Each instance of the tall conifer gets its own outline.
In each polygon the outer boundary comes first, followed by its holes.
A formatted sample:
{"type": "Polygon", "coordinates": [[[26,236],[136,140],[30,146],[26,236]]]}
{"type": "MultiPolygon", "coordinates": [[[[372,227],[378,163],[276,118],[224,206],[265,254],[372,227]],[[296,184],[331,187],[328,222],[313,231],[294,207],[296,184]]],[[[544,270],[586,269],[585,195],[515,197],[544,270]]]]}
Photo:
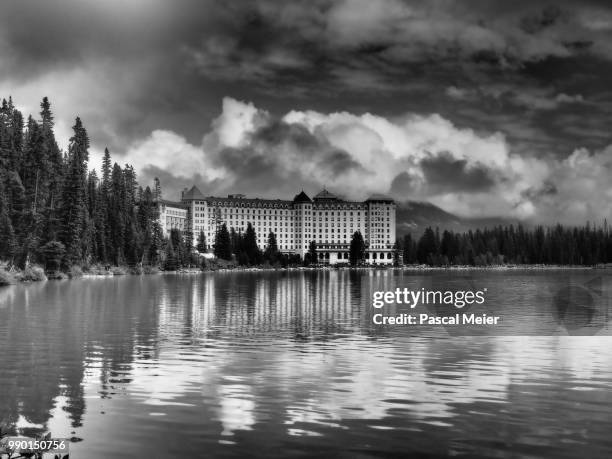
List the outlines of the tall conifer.
{"type": "Polygon", "coordinates": [[[77,117],[75,123],[68,151],[68,162],[65,182],[62,195],[60,240],[66,248],[65,263],[71,265],[82,261],[83,255],[82,243],[86,226],[86,219],[87,213],[85,195],[86,197],[86,177],[88,156],[89,140],[87,133],[79,117],[77,117]]]}

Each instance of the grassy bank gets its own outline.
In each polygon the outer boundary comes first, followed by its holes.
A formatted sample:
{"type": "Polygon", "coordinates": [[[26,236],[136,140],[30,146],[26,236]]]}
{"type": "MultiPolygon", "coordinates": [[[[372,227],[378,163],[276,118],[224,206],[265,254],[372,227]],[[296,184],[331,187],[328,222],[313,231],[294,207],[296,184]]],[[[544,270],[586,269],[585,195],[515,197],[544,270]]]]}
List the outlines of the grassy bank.
{"type": "Polygon", "coordinates": [[[15,284],[21,282],[35,282],[39,281],[69,279],[92,276],[106,276],[129,275],[154,274],[161,272],[158,268],[153,266],[132,267],[124,266],[110,266],[94,265],[83,267],[75,265],[66,271],[61,270],[46,272],[41,266],[35,265],[31,265],[24,269],[20,269],[13,267],[9,268],[6,264],[0,266],[0,287],[15,284]]]}

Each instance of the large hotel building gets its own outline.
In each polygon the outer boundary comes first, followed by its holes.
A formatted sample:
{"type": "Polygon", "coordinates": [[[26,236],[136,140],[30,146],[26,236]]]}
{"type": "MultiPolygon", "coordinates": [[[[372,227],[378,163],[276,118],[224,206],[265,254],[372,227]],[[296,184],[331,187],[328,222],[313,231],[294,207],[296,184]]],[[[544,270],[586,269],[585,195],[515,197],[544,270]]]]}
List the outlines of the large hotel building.
{"type": "Polygon", "coordinates": [[[200,231],[205,233],[208,249],[212,248],[217,230],[224,222],[228,229],[234,228],[235,232],[244,232],[249,221],[256,231],[259,248],[265,249],[270,231],[275,233],[279,250],[284,253],[304,255],[308,252],[310,242],[315,240],[320,263],[348,263],[351,238],[355,231],[360,231],[366,243],[366,259],[367,263],[388,264],[393,263],[393,248],[396,236],[396,226],[395,201],[385,195],[373,195],[363,202],[342,200],[325,189],[311,199],[303,190],[291,200],[252,199],[238,193],[227,197],[205,197],[195,185],[189,190],[185,189],[182,193],[180,202],[159,200],[160,222],[166,237],[172,228],[192,232],[195,244],[200,231]]]}

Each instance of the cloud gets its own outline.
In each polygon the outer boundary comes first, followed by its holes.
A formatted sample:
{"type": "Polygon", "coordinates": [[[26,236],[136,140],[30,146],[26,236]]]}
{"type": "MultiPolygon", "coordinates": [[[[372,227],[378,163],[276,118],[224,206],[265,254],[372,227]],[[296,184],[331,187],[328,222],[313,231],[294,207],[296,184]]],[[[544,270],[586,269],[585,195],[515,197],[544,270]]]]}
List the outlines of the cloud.
{"type": "Polygon", "coordinates": [[[142,140],[132,144],[123,160],[134,165],[145,184],[156,176],[161,177],[166,198],[177,198],[180,190],[196,182],[206,195],[221,195],[238,192],[269,198],[290,198],[302,189],[312,194],[325,186],[349,199],[363,199],[373,192],[389,193],[399,200],[427,200],[451,212],[470,217],[505,216],[536,222],[553,223],[560,219],[567,223],[581,224],[586,220],[600,221],[612,212],[612,183],[612,146],[598,152],[578,149],[564,159],[525,157],[512,153],[505,137],[501,133],[479,134],[472,130],[459,128],[438,115],[423,116],[411,114],[391,118],[369,113],[358,115],[346,112],[291,111],[279,118],[251,103],[225,98],[220,113],[204,136],[201,145],[194,145],[172,131],[157,130],[142,140]]]}
{"type": "Polygon", "coordinates": [[[539,110],[553,110],[564,104],[581,104],[585,102],[581,94],[572,95],[568,95],[564,93],[557,94],[556,96],[548,97],[545,95],[531,94],[528,92],[522,92],[524,93],[513,94],[509,96],[515,104],[529,108],[539,110]]]}
{"type": "Polygon", "coordinates": [[[533,199],[534,205],[542,211],[539,217],[546,221],[561,219],[574,222],[584,222],[589,221],[601,224],[605,218],[609,219],[612,214],[612,186],[610,182],[612,175],[612,145],[600,151],[592,152],[583,148],[577,149],[565,159],[554,164],[550,179],[550,184],[554,184],[554,188],[548,190],[533,199]]]}
{"type": "Polygon", "coordinates": [[[418,189],[418,182],[420,181],[419,177],[416,177],[405,171],[396,175],[393,179],[390,186],[390,194],[396,196],[411,196],[416,189],[418,189]]]}
{"type": "Polygon", "coordinates": [[[55,115],[58,141],[66,147],[75,115],[81,116],[92,140],[92,164],[99,164],[100,154],[107,145],[118,163],[134,162],[144,182],[162,174],[169,190],[176,194],[184,182],[195,181],[212,194],[241,191],[262,196],[292,195],[301,185],[312,192],[325,185],[356,199],[375,191],[390,192],[399,198],[426,199],[465,216],[499,214],[533,218],[594,216],[607,205],[598,201],[609,189],[595,170],[608,171],[600,158],[609,143],[609,76],[612,71],[612,9],[605,1],[559,1],[550,9],[545,1],[522,0],[501,4],[487,1],[323,0],[224,2],[213,0],[182,0],[179,8],[163,0],[148,0],[92,2],[22,0],[4,5],[0,17],[0,96],[11,95],[22,111],[36,115],[41,98],[49,95],[55,115]],[[566,192],[566,182],[578,190],[602,187],[590,209],[566,192]],[[573,151],[581,151],[581,164],[600,164],[588,174],[567,162],[573,151]]]}
{"type": "Polygon", "coordinates": [[[154,166],[162,170],[171,171],[173,175],[187,179],[193,177],[195,171],[207,180],[212,180],[221,176],[223,172],[212,166],[208,157],[204,154],[202,149],[187,142],[185,138],[173,132],[164,130],[156,130],[143,140],[136,142],[128,149],[124,159],[136,168],[142,170],[149,166],[154,166]]]}
{"type": "Polygon", "coordinates": [[[118,0],[110,0],[103,2],[60,0],[52,2],[40,2],[35,0],[4,3],[0,20],[0,60],[4,69],[3,76],[17,76],[23,80],[37,79],[41,72],[71,69],[81,64],[93,62],[97,59],[122,59],[136,54],[149,55],[152,46],[160,45],[164,35],[157,32],[163,26],[173,28],[172,16],[162,0],[133,0],[126,4],[118,0]]]}
{"type": "Polygon", "coordinates": [[[449,152],[443,151],[437,155],[433,155],[422,160],[419,164],[422,170],[425,179],[432,192],[467,192],[486,191],[494,187],[496,180],[492,172],[488,168],[477,162],[469,164],[467,159],[457,159],[449,152]]]}
{"type": "Polygon", "coordinates": [[[566,13],[558,5],[550,5],[545,7],[539,12],[533,15],[523,17],[520,25],[523,30],[528,33],[531,34],[539,33],[545,29],[553,26],[561,20],[568,20],[569,18],[566,13]]]}
{"type": "Polygon", "coordinates": [[[552,88],[514,88],[508,85],[501,85],[488,85],[473,89],[450,86],[445,89],[445,94],[452,99],[466,101],[475,101],[487,98],[495,100],[497,103],[513,105],[519,107],[537,110],[554,110],[565,104],[585,104],[586,102],[581,94],[570,95],[563,93],[555,94],[552,88]]]}
{"type": "Polygon", "coordinates": [[[407,74],[398,70],[397,66],[411,64],[435,69],[452,62],[468,64],[473,61],[472,70],[476,72],[480,66],[519,69],[527,62],[540,61],[552,57],[565,58],[582,53],[584,48],[573,44],[591,42],[593,31],[585,26],[585,19],[576,20],[573,7],[518,8],[514,10],[490,9],[482,6],[474,8],[459,2],[437,1],[423,3],[394,0],[360,0],[279,3],[261,0],[238,12],[232,6],[218,5],[214,13],[222,26],[219,31],[196,45],[185,46],[184,51],[201,72],[214,78],[254,81],[261,84],[294,84],[296,72],[312,74],[319,80],[369,88],[397,88],[399,80],[407,74]]]}
{"type": "MultiPolygon", "coordinates": [[[[293,109],[361,113],[371,110],[393,117],[410,110],[424,115],[434,112],[460,126],[481,126],[484,118],[489,130],[507,132],[498,114],[514,116],[509,122],[526,121],[520,109],[548,113],[549,120],[529,118],[530,129],[547,131],[548,142],[535,153],[555,149],[554,140],[564,133],[554,121],[561,111],[589,105],[590,117],[607,124],[609,108],[597,98],[607,91],[612,63],[611,8],[603,2],[556,2],[557,8],[548,8],[546,2],[518,0],[510,5],[494,5],[489,2],[382,0],[365,1],[299,0],[288,2],[265,0],[232,3],[215,0],[181,0],[180,9],[163,0],[132,0],[127,6],[116,0],[102,2],[63,0],[52,2],[24,0],[4,4],[0,21],[0,95],[13,95],[17,104],[34,113],[41,98],[49,95],[59,124],[69,128],[77,114],[82,117],[98,152],[108,145],[117,156],[123,154],[131,143],[157,129],[173,130],[193,144],[217,114],[215,108],[225,93],[269,107],[276,117],[293,109]],[[499,96],[485,91],[494,86],[505,88],[499,96]],[[470,108],[476,116],[466,116],[463,108],[470,108]]],[[[601,148],[589,135],[574,131],[575,144],[601,148]]]]}

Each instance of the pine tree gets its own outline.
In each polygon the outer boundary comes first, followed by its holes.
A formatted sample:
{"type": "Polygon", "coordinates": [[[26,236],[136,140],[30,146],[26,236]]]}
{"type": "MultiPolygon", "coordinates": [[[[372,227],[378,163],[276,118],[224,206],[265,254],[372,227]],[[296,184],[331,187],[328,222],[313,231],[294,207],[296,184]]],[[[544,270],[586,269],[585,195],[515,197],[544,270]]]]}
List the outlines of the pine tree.
{"type": "Polygon", "coordinates": [[[237,232],[236,232],[234,227],[229,228],[230,240],[230,245],[232,253],[236,254],[239,252],[241,244],[241,239],[242,239],[237,232]]]}
{"type": "Polygon", "coordinates": [[[180,230],[176,228],[172,228],[170,232],[169,238],[172,243],[179,265],[183,266],[187,264],[189,260],[189,254],[185,242],[184,237],[180,230]]]}
{"type": "Polygon", "coordinates": [[[316,241],[312,240],[309,244],[308,252],[306,255],[307,261],[308,259],[308,264],[314,263],[314,264],[318,263],[318,261],[317,246],[316,241]]]}
{"type": "Polygon", "coordinates": [[[41,202],[44,217],[42,239],[41,243],[57,239],[60,225],[59,209],[61,198],[65,166],[63,160],[62,152],[58,146],[55,137],[53,129],[54,125],[54,119],[49,100],[45,97],[41,103],[40,122],[41,127],[42,145],[44,150],[43,155],[46,159],[45,163],[47,168],[42,178],[44,182],[43,195],[45,200],[41,202]]]}
{"type": "Polygon", "coordinates": [[[104,153],[102,164],[102,179],[101,184],[102,190],[105,194],[109,194],[111,185],[111,180],[112,166],[110,153],[108,149],[109,148],[105,148],[104,153]]]}
{"type": "Polygon", "coordinates": [[[138,200],[137,220],[140,236],[141,234],[141,245],[139,253],[140,263],[144,264],[148,264],[152,263],[151,256],[152,247],[154,243],[153,228],[156,204],[153,202],[151,189],[147,186],[145,190],[140,189],[138,200]]]}
{"type": "Polygon", "coordinates": [[[194,239],[193,234],[189,225],[187,225],[185,231],[184,230],[183,235],[186,257],[186,262],[191,265],[191,261],[194,249],[193,240],[194,239]]]}
{"type": "Polygon", "coordinates": [[[204,231],[200,231],[197,241],[196,250],[201,253],[205,253],[207,250],[206,237],[204,231]]]}
{"type": "Polygon", "coordinates": [[[279,258],[279,252],[276,237],[274,233],[271,230],[268,236],[268,242],[266,248],[264,252],[264,260],[268,261],[271,265],[277,262],[279,258]]]}
{"type": "Polygon", "coordinates": [[[400,257],[401,249],[400,245],[401,245],[399,240],[396,240],[396,241],[393,246],[393,263],[396,267],[400,265],[400,257]]]}
{"type": "Polygon", "coordinates": [[[83,257],[82,246],[83,233],[86,228],[86,203],[85,199],[86,181],[89,141],[86,130],[77,116],[73,130],[73,135],[70,140],[68,155],[68,168],[62,196],[62,203],[60,212],[61,220],[60,240],[66,248],[65,262],[68,266],[81,262],[83,257]]]}
{"type": "Polygon", "coordinates": [[[126,193],[124,175],[120,166],[116,162],[112,168],[110,187],[110,194],[108,202],[109,247],[110,259],[117,265],[122,265],[125,261],[126,234],[128,222],[126,200],[126,193]]]}
{"type": "Polygon", "coordinates": [[[141,234],[138,230],[135,219],[128,222],[126,229],[126,246],[124,251],[127,264],[132,267],[135,266],[141,262],[142,254],[142,245],[141,234]]]}
{"type": "Polygon", "coordinates": [[[9,216],[7,197],[5,193],[1,175],[0,176],[0,259],[7,259],[11,260],[14,257],[16,248],[16,241],[13,226],[9,216]]]}
{"type": "Polygon", "coordinates": [[[61,242],[57,241],[50,241],[43,245],[40,250],[43,255],[45,270],[54,272],[59,270],[61,266],[61,261],[65,254],[65,247],[61,242]]]}
{"type": "Polygon", "coordinates": [[[152,265],[159,263],[160,258],[163,247],[163,231],[160,223],[159,216],[159,211],[156,205],[154,209],[154,213],[152,221],[152,242],[149,251],[149,260],[152,265]]]}
{"type": "Polygon", "coordinates": [[[262,255],[260,250],[257,244],[257,236],[255,231],[253,227],[250,222],[247,224],[247,228],[244,235],[243,244],[243,249],[249,264],[252,265],[259,265],[262,261],[262,255]]]}
{"type": "Polygon", "coordinates": [[[26,199],[26,206],[29,211],[35,211],[37,206],[39,186],[41,182],[41,171],[48,170],[48,166],[42,152],[42,137],[40,127],[36,121],[30,116],[28,120],[25,138],[25,146],[23,156],[23,160],[19,174],[25,189],[26,199]]]}
{"type": "Polygon", "coordinates": [[[130,164],[126,164],[123,170],[124,179],[125,185],[125,194],[126,206],[129,210],[133,210],[136,202],[136,192],[138,186],[134,169],[130,164]]]}
{"type": "Polygon", "coordinates": [[[17,171],[9,171],[8,173],[6,190],[8,215],[13,227],[15,244],[13,253],[16,264],[21,266],[26,261],[23,257],[24,249],[27,242],[28,228],[28,217],[26,205],[25,189],[17,171]]]}
{"type": "Polygon", "coordinates": [[[405,234],[403,242],[403,264],[412,264],[417,262],[416,253],[416,245],[410,234],[405,234]]]}
{"type": "Polygon", "coordinates": [[[109,150],[105,147],[103,158],[101,171],[102,171],[98,192],[98,208],[95,216],[97,229],[99,233],[95,236],[98,241],[98,260],[106,264],[110,262],[113,257],[113,251],[114,244],[111,233],[110,220],[111,195],[112,185],[111,179],[112,175],[112,164],[109,150]]]}
{"type": "Polygon", "coordinates": [[[141,249],[142,243],[142,238],[137,221],[136,208],[136,196],[138,185],[136,178],[136,173],[131,165],[126,164],[122,171],[124,184],[124,201],[122,205],[124,213],[123,217],[125,230],[125,243],[124,252],[128,265],[133,266],[139,263],[142,257],[141,249]]]}
{"type": "Polygon", "coordinates": [[[49,167],[47,162],[41,126],[29,115],[22,158],[18,172],[23,188],[23,207],[19,223],[17,264],[23,267],[28,265],[33,252],[39,243],[43,227],[43,214],[47,193],[49,167]]]}
{"type": "Polygon", "coordinates": [[[214,253],[215,257],[226,260],[231,260],[232,255],[231,250],[231,243],[230,236],[229,232],[225,223],[224,223],[216,234],[215,240],[214,253]]]}
{"type": "Polygon", "coordinates": [[[168,238],[165,250],[166,256],[164,264],[164,270],[178,270],[179,266],[178,258],[173,246],[171,238],[168,238]]]}
{"type": "Polygon", "coordinates": [[[8,102],[3,99],[0,111],[0,162],[7,172],[20,172],[21,166],[24,134],[23,132],[24,126],[22,114],[14,106],[10,96],[8,102]]]}
{"type": "Polygon", "coordinates": [[[349,252],[349,261],[352,266],[354,266],[362,262],[365,258],[365,252],[366,248],[364,239],[360,231],[356,231],[353,235],[351,240],[349,252]]]}
{"type": "Polygon", "coordinates": [[[98,179],[96,171],[93,170],[89,172],[87,179],[87,199],[88,231],[87,233],[88,243],[86,244],[87,250],[93,258],[98,259],[101,249],[98,244],[102,243],[98,236],[102,232],[103,228],[99,228],[101,223],[99,216],[99,212],[100,196],[98,192],[98,179]]]}
{"type": "Polygon", "coordinates": [[[417,244],[417,261],[420,263],[431,263],[433,258],[437,255],[436,242],[436,237],[434,231],[431,227],[427,227],[423,235],[419,240],[417,244]]]}

